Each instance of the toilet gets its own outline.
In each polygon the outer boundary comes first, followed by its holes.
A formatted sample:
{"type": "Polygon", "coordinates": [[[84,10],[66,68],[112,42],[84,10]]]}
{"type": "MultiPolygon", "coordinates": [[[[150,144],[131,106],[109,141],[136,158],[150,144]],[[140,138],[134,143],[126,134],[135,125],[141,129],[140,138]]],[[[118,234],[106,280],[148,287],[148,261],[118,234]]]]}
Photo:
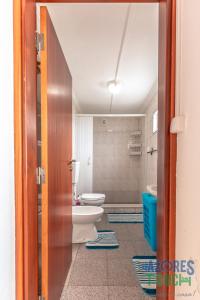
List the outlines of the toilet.
{"type": "Polygon", "coordinates": [[[95,222],[99,220],[103,214],[105,210],[101,207],[95,206],[73,206],[72,209],[72,216],[73,232],[72,243],[84,243],[89,241],[93,241],[97,239],[97,230],[95,224],[95,222]]]}
{"type": "Polygon", "coordinates": [[[72,183],[73,199],[73,203],[75,206],[77,202],[77,198],[79,200],[81,205],[94,206],[101,206],[104,204],[105,200],[105,194],[97,193],[83,193],[78,197],[77,187],[79,180],[80,166],[80,162],[73,160],[72,165],[72,183]]]}
{"type": "Polygon", "coordinates": [[[96,206],[102,206],[104,204],[105,200],[105,194],[93,193],[85,193],[80,196],[80,201],[81,205],[96,206]]]}

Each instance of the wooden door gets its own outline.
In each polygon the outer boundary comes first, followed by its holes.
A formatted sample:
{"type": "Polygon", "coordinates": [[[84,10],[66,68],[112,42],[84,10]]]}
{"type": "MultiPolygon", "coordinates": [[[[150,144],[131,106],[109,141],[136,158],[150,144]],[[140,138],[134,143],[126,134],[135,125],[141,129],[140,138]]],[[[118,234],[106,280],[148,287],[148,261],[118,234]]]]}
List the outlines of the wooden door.
{"type": "MultiPolygon", "coordinates": [[[[16,232],[16,291],[18,300],[34,300],[38,299],[37,290],[37,190],[35,182],[35,171],[37,159],[36,122],[36,61],[35,38],[36,27],[35,14],[35,0],[16,0],[14,3],[14,16],[15,20],[14,33],[14,55],[15,61],[14,67],[15,85],[15,162],[16,232]]],[[[159,184],[159,197],[158,220],[159,227],[158,236],[158,242],[159,246],[158,253],[158,258],[161,259],[168,257],[172,259],[175,255],[175,216],[176,212],[175,205],[175,193],[176,185],[175,178],[176,161],[174,153],[176,153],[176,137],[169,134],[169,127],[170,121],[174,114],[174,102],[175,98],[174,94],[175,68],[175,6],[176,0],[132,0],[131,3],[149,3],[158,2],[160,7],[159,45],[159,128],[164,120],[163,126],[160,128],[159,149],[159,168],[158,172],[159,184]]],[[[174,299],[174,291],[169,289],[165,290],[159,289],[157,299],[174,299]]],[[[70,3],[70,0],[39,0],[36,2],[55,3],[70,3]]],[[[118,2],[126,3],[125,0],[112,0],[111,3],[118,2]]],[[[84,3],[84,0],[72,0],[73,3],[77,2],[84,3]]],[[[96,3],[96,0],[91,0],[90,3],[96,3]]],[[[48,266],[49,257],[46,261],[48,266]]],[[[70,216],[67,221],[70,223],[70,216]]],[[[46,285],[43,290],[47,289],[46,285]]]]}
{"type": "MultiPolygon", "coordinates": [[[[157,214],[158,230],[157,228],[158,243],[157,257],[159,261],[175,260],[175,238],[176,202],[176,139],[176,135],[170,133],[170,127],[171,121],[175,114],[175,68],[176,46],[176,0],[161,0],[159,6],[159,65],[158,88],[158,127],[159,129],[158,136],[158,204],[157,214]]],[[[162,285],[157,287],[157,300],[161,300],[168,299],[173,300],[175,287],[162,285]]]]}
{"type": "Polygon", "coordinates": [[[41,32],[44,36],[44,50],[41,51],[41,113],[42,147],[42,166],[45,171],[45,183],[42,184],[42,296],[47,300],[55,300],[59,299],[64,285],[71,262],[72,226],[72,174],[70,170],[69,162],[72,156],[72,79],[63,53],[46,7],[41,7],[40,16],[41,28],[41,32]]]}
{"type": "Polygon", "coordinates": [[[15,135],[15,200],[16,240],[16,298],[20,300],[38,299],[38,265],[37,218],[38,210],[37,203],[37,184],[36,179],[37,157],[37,135],[36,112],[36,54],[35,38],[36,24],[36,5],[35,0],[13,0],[14,10],[14,97],[15,109],[14,113],[15,119],[14,129],[15,135]]]}

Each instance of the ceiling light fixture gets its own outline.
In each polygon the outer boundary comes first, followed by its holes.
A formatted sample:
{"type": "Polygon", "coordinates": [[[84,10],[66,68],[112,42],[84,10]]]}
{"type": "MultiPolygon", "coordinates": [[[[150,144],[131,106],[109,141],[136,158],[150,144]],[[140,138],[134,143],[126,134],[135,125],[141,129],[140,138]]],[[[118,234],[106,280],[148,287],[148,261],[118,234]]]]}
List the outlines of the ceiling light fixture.
{"type": "Polygon", "coordinates": [[[109,81],[108,84],[108,89],[111,94],[114,95],[119,93],[121,89],[121,83],[119,81],[113,80],[111,81],[109,81]]]}

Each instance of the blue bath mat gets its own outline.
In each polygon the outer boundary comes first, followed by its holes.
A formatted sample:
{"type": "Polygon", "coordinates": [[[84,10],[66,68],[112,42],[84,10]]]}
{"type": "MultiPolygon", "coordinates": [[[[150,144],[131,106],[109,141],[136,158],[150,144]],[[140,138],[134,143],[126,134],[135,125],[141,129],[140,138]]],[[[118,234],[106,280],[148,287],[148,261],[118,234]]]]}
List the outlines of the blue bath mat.
{"type": "Polygon", "coordinates": [[[108,213],[107,215],[109,224],[110,223],[143,223],[143,213],[139,212],[140,213],[108,213]]]}
{"type": "Polygon", "coordinates": [[[151,296],[155,296],[156,294],[156,272],[157,260],[155,256],[134,256],[132,259],[133,264],[140,284],[145,293],[151,296]]]}
{"type": "Polygon", "coordinates": [[[98,233],[98,238],[94,241],[90,241],[86,243],[86,248],[91,249],[111,249],[118,248],[119,246],[118,239],[117,241],[116,235],[114,231],[106,230],[99,230],[98,233]]]}

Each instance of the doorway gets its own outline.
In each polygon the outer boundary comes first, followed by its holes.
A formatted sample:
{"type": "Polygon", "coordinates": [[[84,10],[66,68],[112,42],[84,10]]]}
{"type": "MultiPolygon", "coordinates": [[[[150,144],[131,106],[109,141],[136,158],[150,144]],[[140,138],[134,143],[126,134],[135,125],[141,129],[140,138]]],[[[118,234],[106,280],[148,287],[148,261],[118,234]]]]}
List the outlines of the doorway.
{"type": "MultiPolygon", "coordinates": [[[[17,291],[19,299],[34,299],[37,295],[37,269],[35,265],[37,260],[37,245],[35,240],[37,224],[37,209],[35,201],[37,194],[37,187],[35,183],[35,170],[37,166],[36,150],[37,146],[36,131],[36,118],[34,119],[34,114],[36,117],[36,83],[36,63],[35,34],[35,5],[34,1],[30,3],[23,1],[18,3],[22,10],[16,9],[15,11],[22,20],[22,27],[17,29],[17,36],[21,41],[21,49],[16,42],[17,55],[21,62],[21,68],[15,70],[15,88],[20,88],[22,92],[22,99],[19,98],[19,92],[16,96],[16,101],[21,107],[24,113],[20,119],[16,118],[16,131],[23,136],[23,141],[17,138],[16,143],[22,151],[18,155],[22,158],[16,161],[17,170],[23,184],[17,183],[16,187],[18,196],[19,191],[22,191],[23,197],[17,197],[17,204],[20,209],[17,216],[21,215],[23,209],[23,222],[17,218],[17,233],[21,232],[24,242],[22,247],[21,241],[17,240],[21,246],[16,256],[23,258],[18,266],[17,271],[20,276],[17,278],[23,283],[16,286],[20,288],[17,291]],[[25,77],[26,81],[21,80],[25,77]]],[[[158,241],[159,245],[158,254],[160,260],[165,259],[174,259],[175,227],[175,184],[176,138],[169,133],[169,125],[174,112],[175,52],[175,1],[164,1],[159,4],[160,8],[160,16],[159,57],[159,121],[161,134],[159,140],[160,150],[158,164],[159,184],[158,196],[160,200],[158,211],[158,222],[164,226],[159,226],[158,241]]],[[[171,292],[169,288],[161,288],[160,293],[164,291],[167,299],[172,299],[171,292]]],[[[159,300],[159,291],[157,298],[159,300]]]]}

